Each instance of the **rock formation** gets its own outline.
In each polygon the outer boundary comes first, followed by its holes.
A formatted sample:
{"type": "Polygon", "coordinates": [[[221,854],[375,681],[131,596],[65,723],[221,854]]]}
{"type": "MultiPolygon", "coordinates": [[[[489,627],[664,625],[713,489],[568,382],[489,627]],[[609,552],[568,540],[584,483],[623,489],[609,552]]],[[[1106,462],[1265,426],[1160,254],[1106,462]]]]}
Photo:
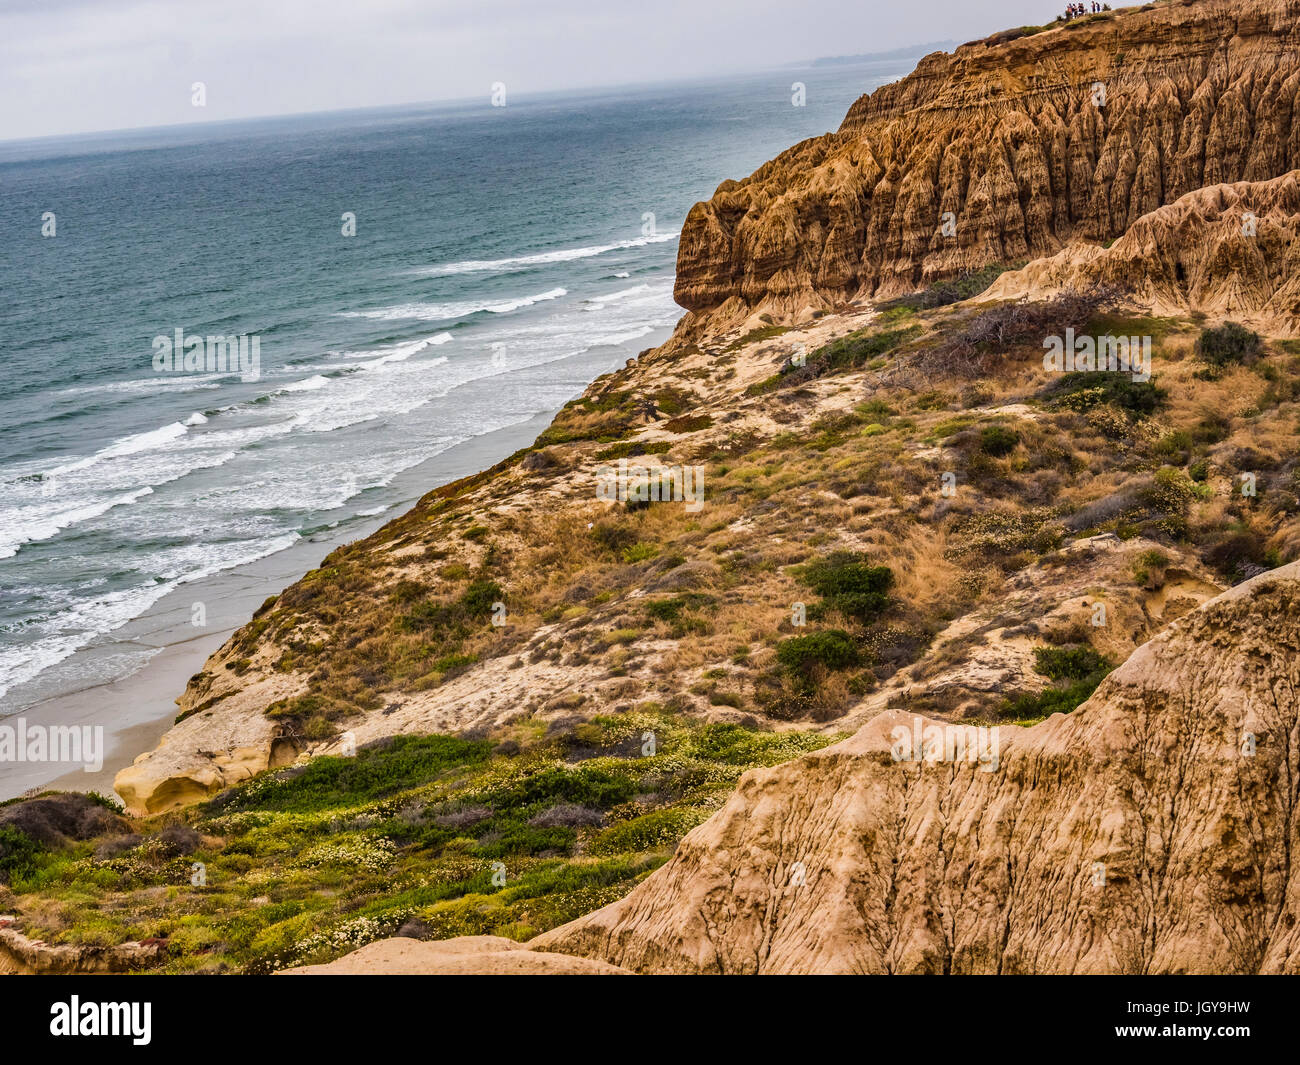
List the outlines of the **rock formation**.
{"type": "Polygon", "coordinates": [[[275,975],[630,975],[628,971],[605,963],[575,956],[530,950],[522,944],[498,936],[467,936],[441,941],[422,941],[405,938],[393,938],[376,941],[332,962],[282,970],[275,975]]]}
{"type": "Polygon", "coordinates": [[[1273,335],[1294,334],[1300,327],[1300,249],[1295,238],[1300,229],[1300,170],[1269,181],[1214,185],[1197,190],[1140,218],[1123,237],[1108,248],[1073,242],[1056,255],[1002,275],[985,294],[986,298],[1048,298],[1063,290],[1100,284],[1118,287],[1159,314],[1176,315],[1193,311],[1245,321],[1273,335]]]}
{"type": "Polygon", "coordinates": [[[937,381],[910,395],[896,374],[983,309],[846,306],[995,263],[1034,260],[998,278],[984,299],[1046,298],[1068,288],[1117,287],[1161,314],[1240,317],[1275,336],[1300,330],[1300,135],[1291,127],[1300,80],[1300,0],[1199,0],[1104,14],[1034,34],[1006,34],[925,59],[912,75],[857,102],[837,133],[806,141],[691,211],[682,233],[676,296],[689,311],[674,341],[592,384],[526,453],[437,491],[365,541],[341,549],[266,606],[191,679],[174,728],[115,781],[133,815],[183,807],[271,768],[401,733],[475,733],[631,709],[642,699],[720,722],[782,729],[805,712],[778,698],[790,606],[808,593],[797,568],[836,549],[892,565],[896,614],[869,632],[873,673],[831,678],[818,727],[857,732],[841,743],[743,778],[737,791],[631,894],[517,947],[502,939],[386,940],[305,972],[1068,973],[1300,972],[1300,886],[1293,872],[1300,782],[1300,561],[1218,594],[1218,588],[1298,554],[1300,472],[1292,459],[1297,399],[1290,348],[1268,344],[1266,375],[1243,366],[1211,380],[1192,364],[1199,321],[1173,323],[1164,344],[1159,397],[1121,409],[1100,388],[1069,394],[1039,371],[1038,351],[1004,351],[982,381],[937,381]],[[615,509],[592,488],[602,462],[710,463],[709,523],[668,507],[615,509]],[[1076,710],[1021,729],[1000,703],[1036,685],[1043,642],[1128,659],[1076,710]],[[478,607],[510,600],[510,629],[497,633],[478,607]],[[1262,502],[1238,495],[1238,477],[1259,472],[1262,502]],[[1099,599],[1112,611],[1104,635],[1086,628],[1099,599]],[[822,372],[786,377],[796,357],[819,358],[822,372]],[[963,487],[955,502],[936,495],[949,470],[963,487]],[[699,608],[692,628],[665,622],[699,608]]]}
{"type": "Polygon", "coordinates": [[[156,966],[165,958],[166,944],[158,940],[134,941],[111,945],[48,944],[43,941],[30,938],[14,927],[12,917],[0,916],[0,975],[74,975],[120,973],[156,966]]]}
{"type": "Polygon", "coordinates": [[[748,773],[725,808],[685,838],[673,859],[624,899],[533,940],[536,949],[576,953],[644,972],[807,973],[1276,973],[1300,971],[1300,885],[1294,865],[1300,793],[1300,564],[1292,564],[1216,597],[1145,645],[1079,709],[1026,730],[1001,728],[996,760],[895,760],[919,724],[912,714],[894,710],[876,717],[848,741],[779,767],[748,773]]]}
{"type": "Polygon", "coordinates": [[[799,143],[742,181],[725,181],[710,200],[691,209],[681,234],[675,296],[691,312],[765,309],[789,318],[872,294],[890,295],[994,262],[1013,263],[1053,255],[1071,240],[1103,243],[1124,234],[1140,217],[1206,185],[1272,179],[1300,166],[1300,127],[1291,124],[1300,88],[1300,7],[1293,0],[1188,0],[1099,15],[1010,40],[1008,33],[925,58],[911,75],[856,101],[837,132],[799,143]]]}

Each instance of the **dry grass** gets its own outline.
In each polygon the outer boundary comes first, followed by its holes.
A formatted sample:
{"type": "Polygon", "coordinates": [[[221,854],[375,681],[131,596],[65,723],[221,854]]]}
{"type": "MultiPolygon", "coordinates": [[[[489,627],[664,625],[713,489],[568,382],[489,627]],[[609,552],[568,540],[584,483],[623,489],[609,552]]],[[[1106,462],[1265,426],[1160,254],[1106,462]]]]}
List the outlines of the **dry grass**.
{"type": "MultiPolygon", "coordinates": [[[[771,395],[742,394],[784,338],[733,353],[736,380],[708,385],[698,351],[624,370],[601,381],[557,419],[553,442],[435,493],[362,544],[341,549],[235,638],[225,658],[251,661],[193,686],[189,702],[217,697],[282,661],[306,690],[368,712],[378,693],[439,689],[448,676],[495,658],[581,667],[608,682],[593,689],[598,700],[630,700],[648,691],[699,713],[830,719],[924,652],[932,634],[981,603],[995,603],[1008,580],[1076,534],[1148,535],[1233,566],[1296,557],[1295,443],[1300,413],[1284,382],[1293,357],[1273,351],[1256,366],[1204,381],[1191,354],[1196,325],[1109,315],[1095,323],[1119,333],[1154,333],[1162,403],[1148,415],[1101,402],[1071,410],[1052,402],[1054,381],[1030,362],[996,351],[1087,324],[1108,297],[1099,294],[1032,305],[923,312],[916,325],[939,336],[926,351],[900,346],[883,369],[850,368],[771,395]],[[792,635],[791,605],[809,598],[789,568],[836,551],[857,551],[894,572],[893,607],[877,628],[854,630],[864,654],[861,670],[819,675],[815,692],[803,691],[775,665],[775,647],[792,635]],[[653,447],[656,463],[703,465],[706,507],[694,514],[678,503],[612,507],[595,499],[594,471],[614,453],[591,434],[619,428],[629,457],[653,447]],[[460,622],[452,615],[479,581],[499,587],[510,624],[499,630],[481,613],[460,622]],[[1245,501],[1231,495],[1236,466],[1261,455],[1263,497],[1245,501]],[[394,622],[417,601],[452,624],[404,631],[394,622]],[[647,603],[702,595],[676,617],[658,617],[647,603]],[[663,433],[685,416],[700,429],[678,437],[663,433]],[[939,494],[944,474],[955,476],[955,495],[939,494]],[[654,413],[635,397],[658,396],[654,413]]],[[[812,626],[853,626],[832,613],[812,626]]],[[[538,707],[563,694],[538,691],[538,707]]]]}

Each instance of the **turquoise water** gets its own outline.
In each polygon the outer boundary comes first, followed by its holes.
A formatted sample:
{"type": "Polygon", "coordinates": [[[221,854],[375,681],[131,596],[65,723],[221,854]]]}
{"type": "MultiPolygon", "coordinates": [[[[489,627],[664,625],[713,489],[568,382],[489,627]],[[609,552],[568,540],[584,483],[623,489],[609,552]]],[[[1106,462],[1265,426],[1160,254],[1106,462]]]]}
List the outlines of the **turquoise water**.
{"type": "Polygon", "coordinates": [[[911,61],[789,70],[722,81],[512,100],[503,109],[476,102],[0,144],[0,354],[0,713],[99,680],[109,658],[84,654],[181,584],[270,555],[323,528],[345,529],[410,503],[392,487],[397,475],[459,443],[557,408],[596,376],[664,338],[681,312],[670,299],[678,234],[687,210],[728,177],[742,177],[796,141],[835,128],[855,97],[906,72],[911,61]],[[258,341],[259,373],[157,371],[154,339],[241,334],[258,341]],[[807,107],[790,106],[793,81],[807,84],[807,107]],[[41,235],[45,212],[53,212],[55,236],[41,235]],[[343,236],[345,211],[356,217],[355,236],[343,236]]]}

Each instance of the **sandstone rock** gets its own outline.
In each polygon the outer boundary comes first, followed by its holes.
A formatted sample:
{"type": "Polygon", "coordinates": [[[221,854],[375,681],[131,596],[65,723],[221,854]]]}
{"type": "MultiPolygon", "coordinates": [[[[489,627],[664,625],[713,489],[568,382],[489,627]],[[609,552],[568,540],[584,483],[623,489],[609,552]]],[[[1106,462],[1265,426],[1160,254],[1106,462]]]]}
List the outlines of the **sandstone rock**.
{"type": "Polygon", "coordinates": [[[1001,728],[996,768],[960,760],[895,761],[890,748],[917,723],[903,710],[877,716],[848,741],[775,768],[750,772],[723,810],[685,837],[673,859],[624,899],[533,940],[532,948],[581,954],[642,972],[839,973],[1290,973],[1300,971],[1300,884],[1290,856],[1296,852],[1300,770],[1300,562],[1223,593],[1173,624],[1135,653],[1080,709],[1029,729],[1001,728]]]}
{"type": "Polygon", "coordinates": [[[1160,315],[1179,315],[1193,311],[1249,322],[1273,335],[1295,333],[1300,327],[1300,202],[1300,170],[1269,181],[1222,184],[1199,189],[1138,219],[1112,247],[1073,243],[1054,256],[1002,275],[985,293],[985,298],[1048,298],[1065,289],[1111,284],[1160,315]]]}
{"type": "Polygon", "coordinates": [[[30,938],[11,925],[9,919],[0,918],[0,975],[58,975],[120,973],[157,965],[166,954],[166,943],[158,940],[135,941],[109,946],[50,945],[30,938]]]}
{"type": "Polygon", "coordinates": [[[542,975],[630,975],[628,971],[602,962],[567,955],[533,951],[513,940],[492,936],[469,936],[440,941],[422,941],[400,938],[376,941],[330,963],[282,970],[275,975],[542,975]]]}
{"type": "MultiPolygon", "coordinates": [[[[1284,0],[1148,5],[1001,43],[977,42],[925,58],[911,75],[856,101],[838,132],[801,142],[742,181],[724,181],[711,200],[692,207],[681,233],[675,296],[691,312],[712,311],[731,322],[760,305],[787,320],[863,295],[889,295],[994,262],[1016,262],[1053,255],[1072,240],[1101,243],[1124,234],[1142,216],[1206,185],[1271,179],[1300,166],[1300,128],[1291,122],[1300,89],[1300,30],[1295,7],[1284,0]],[[943,219],[951,212],[953,227],[945,236],[943,219]]],[[[685,332],[700,324],[693,314],[684,321],[685,332]]]]}

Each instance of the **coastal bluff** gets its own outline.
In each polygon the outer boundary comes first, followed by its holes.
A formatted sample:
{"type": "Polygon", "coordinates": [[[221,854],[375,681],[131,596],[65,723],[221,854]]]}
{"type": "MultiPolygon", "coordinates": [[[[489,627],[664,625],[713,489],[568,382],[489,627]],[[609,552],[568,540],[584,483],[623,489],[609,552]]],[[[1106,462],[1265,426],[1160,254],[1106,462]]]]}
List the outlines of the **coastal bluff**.
{"type": "Polygon", "coordinates": [[[924,58],[911,75],[857,100],[837,131],[797,144],[742,180],[728,180],[688,214],[680,240],[675,296],[694,327],[700,319],[768,312],[785,321],[857,299],[891,296],[994,263],[1024,262],[1054,255],[1073,240],[1102,244],[1123,235],[1140,217],[1207,185],[1272,179],[1300,166],[1300,126],[1293,122],[1300,92],[1300,10],[1293,0],[1183,0],[1082,17],[1071,22],[1007,32],[924,58]]]}

